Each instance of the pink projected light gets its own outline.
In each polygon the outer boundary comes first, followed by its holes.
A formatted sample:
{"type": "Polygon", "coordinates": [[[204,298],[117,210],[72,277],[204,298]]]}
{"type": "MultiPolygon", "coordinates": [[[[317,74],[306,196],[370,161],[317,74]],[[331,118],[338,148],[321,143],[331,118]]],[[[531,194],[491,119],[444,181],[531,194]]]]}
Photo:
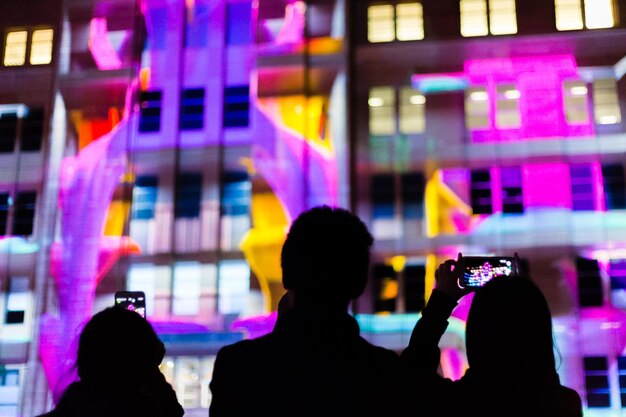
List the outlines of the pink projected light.
{"type": "Polygon", "coordinates": [[[113,70],[122,68],[122,63],[108,36],[107,22],[106,18],[93,18],[90,23],[89,39],[88,43],[90,51],[99,70],[113,70]]]}
{"type": "Polygon", "coordinates": [[[523,57],[477,60],[469,60],[465,62],[465,74],[471,86],[482,86],[486,89],[489,99],[490,124],[488,128],[472,130],[471,137],[474,142],[485,142],[562,137],[589,136],[594,135],[594,126],[591,119],[585,124],[569,124],[566,119],[563,94],[563,81],[580,79],[576,63],[573,55],[549,55],[538,57],[523,57]],[[516,99],[518,103],[520,122],[519,127],[499,128],[496,123],[498,100],[516,99]],[[497,86],[511,85],[515,94],[508,97],[498,95],[497,86]]]}

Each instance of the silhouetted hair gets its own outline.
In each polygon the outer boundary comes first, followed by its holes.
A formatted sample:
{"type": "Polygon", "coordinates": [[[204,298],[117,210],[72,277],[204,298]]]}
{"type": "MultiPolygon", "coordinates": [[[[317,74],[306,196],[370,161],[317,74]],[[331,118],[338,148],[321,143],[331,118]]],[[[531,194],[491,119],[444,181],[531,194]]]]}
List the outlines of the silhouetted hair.
{"type": "Polygon", "coordinates": [[[76,364],[79,377],[84,382],[116,389],[126,389],[137,386],[153,372],[160,362],[165,351],[162,343],[158,338],[151,325],[142,317],[138,314],[120,307],[109,307],[93,316],[85,326],[80,336],[76,364]]]}
{"type": "Polygon", "coordinates": [[[500,277],[489,282],[475,294],[468,316],[466,328],[466,340],[467,354],[470,368],[484,372],[502,374],[502,366],[509,363],[515,367],[516,371],[512,371],[512,375],[521,376],[528,376],[554,372],[555,368],[551,314],[546,300],[540,289],[527,277],[500,277]]]}
{"type": "Polygon", "coordinates": [[[289,290],[295,290],[298,297],[319,303],[331,304],[345,307],[350,300],[362,294],[367,282],[370,253],[373,239],[366,226],[357,216],[345,209],[320,206],[304,212],[293,222],[282,249],[281,260],[284,287],[289,290]]]}

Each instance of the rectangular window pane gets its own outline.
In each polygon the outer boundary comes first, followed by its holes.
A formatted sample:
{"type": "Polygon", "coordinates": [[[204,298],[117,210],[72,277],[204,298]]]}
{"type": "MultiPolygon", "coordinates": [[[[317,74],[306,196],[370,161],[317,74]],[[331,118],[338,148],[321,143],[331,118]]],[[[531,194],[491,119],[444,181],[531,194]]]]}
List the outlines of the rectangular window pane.
{"type": "Polygon", "coordinates": [[[583,28],[583,22],[581,0],[555,0],[556,29],[560,31],[573,30],[579,30],[583,28]]]}
{"type": "Polygon", "coordinates": [[[463,37],[484,36],[489,33],[488,27],[487,8],[486,0],[460,0],[460,6],[461,34],[463,37]]]}
{"type": "Polygon", "coordinates": [[[491,34],[496,35],[513,34],[517,33],[516,11],[515,0],[489,0],[489,22],[491,34]]]}
{"type": "Polygon", "coordinates": [[[241,3],[228,3],[227,8],[227,14],[228,18],[227,27],[227,45],[242,45],[249,44],[252,38],[252,34],[250,25],[251,19],[252,6],[250,2],[245,2],[241,3]]]}
{"type": "Polygon", "coordinates": [[[373,268],[374,288],[374,313],[392,313],[396,311],[396,307],[398,294],[398,283],[396,273],[391,266],[383,264],[375,264],[373,268]]]}
{"type": "Polygon", "coordinates": [[[6,38],[3,64],[6,66],[20,66],[25,64],[27,40],[28,35],[28,31],[16,31],[7,33],[6,38]]]}
{"type": "Polygon", "coordinates": [[[172,311],[174,315],[196,315],[199,313],[201,288],[201,264],[198,262],[177,262],[174,266],[172,311]]]}
{"type": "Polygon", "coordinates": [[[491,178],[490,171],[486,169],[484,170],[474,170],[471,172],[470,195],[473,214],[491,214],[493,211],[492,201],[491,178]]]}
{"type": "Polygon", "coordinates": [[[154,265],[150,264],[132,264],[129,269],[126,285],[127,291],[143,291],[145,295],[146,311],[147,318],[153,317],[154,311],[154,307],[156,287],[156,270],[154,265]]]}
{"type": "Polygon", "coordinates": [[[613,5],[613,0],[584,0],[585,14],[585,21],[587,29],[596,29],[613,27],[615,23],[613,5]]]}
{"type": "Polygon", "coordinates": [[[577,258],[576,261],[576,266],[578,279],[579,299],[579,303],[580,307],[603,306],[603,297],[602,284],[598,262],[599,261],[593,259],[577,258]]]}
{"type": "Polygon", "coordinates": [[[496,126],[500,129],[506,129],[519,128],[521,124],[519,105],[520,92],[516,89],[515,85],[506,85],[497,85],[496,117],[496,126]]]}
{"type": "Polygon", "coordinates": [[[223,125],[225,127],[245,127],[249,126],[250,99],[249,96],[249,86],[231,86],[224,89],[224,102],[223,125]]]}
{"type": "Polygon", "coordinates": [[[373,219],[388,218],[393,218],[395,215],[395,194],[394,179],[392,175],[386,174],[380,174],[378,175],[373,175],[371,179],[371,191],[372,213],[373,219]]]}
{"type": "Polygon", "coordinates": [[[503,213],[524,213],[522,179],[520,167],[502,167],[500,172],[501,172],[502,197],[503,213]]]}
{"type": "Polygon", "coordinates": [[[368,101],[369,111],[369,135],[392,135],[396,133],[395,95],[395,91],[393,87],[377,87],[370,90],[368,101]]]}
{"type": "Polygon", "coordinates": [[[425,306],[425,267],[422,265],[407,265],[404,270],[404,289],[405,311],[408,313],[420,312],[425,306]]]}
{"type": "Polygon", "coordinates": [[[19,192],[16,197],[13,215],[13,225],[12,234],[19,236],[30,236],[33,231],[34,218],[35,214],[36,194],[35,192],[19,192]]]}
{"type": "Polygon", "coordinates": [[[141,93],[139,98],[140,104],[139,132],[157,132],[160,130],[162,99],[162,91],[146,91],[141,93]]]}
{"type": "Polygon", "coordinates": [[[33,31],[32,38],[30,56],[30,65],[43,65],[48,64],[52,61],[53,41],[53,29],[45,29],[41,30],[37,30],[33,31]]]}
{"type": "Polygon", "coordinates": [[[10,197],[9,193],[3,192],[5,193],[0,193],[0,236],[6,235],[7,229],[7,225],[9,206],[10,197]]]}
{"type": "Polygon", "coordinates": [[[193,130],[202,129],[204,126],[204,105],[205,91],[202,87],[195,89],[187,89],[183,91],[181,96],[179,128],[182,130],[193,130]]]}
{"type": "Polygon", "coordinates": [[[26,312],[30,304],[29,283],[29,277],[10,277],[9,280],[5,318],[5,324],[24,324],[26,312]]]}
{"type": "Polygon", "coordinates": [[[400,108],[399,127],[400,133],[406,134],[419,133],[423,133],[425,129],[425,109],[426,97],[418,91],[408,87],[404,87],[400,92],[400,108]]]}
{"type": "Polygon", "coordinates": [[[12,112],[10,113],[0,113],[0,153],[11,153],[14,151],[17,134],[17,128],[18,118],[17,113],[12,112]]]}
{"type": "Polygon", "coordinates": [[[199,218],[202,192],[202,175],[199,173],[181,173],[177,179],[177,184],[175,208],[175,218],[199,218]]]}
{"type": "Polygon", "coordinates": [[[418,3],[406,3],[396,5],[396,38],[401,41],[420,40],[424,38],[423,11],[422,4],[418,3]]]}
{"type": "Polygon", "coordinates": [[[393,41],[395,36],[394,7],[391,5],[373,5],[368,7],[368,41],[372,43],[393,41]]]}
{"type": "Polygon", "coordinates": [[[233,260],[219,262],[219,286],[218,290],[219,298],[219,312],[222,314],[238,314],[245,310],[249,292],[250,292],[250,270],[247,261],[233,260]]]}
{"type": "Polygon", "coordinates": [[[563,89],[565,117],[568,124],[572,125],[589,124],[588,91],[585,81],[577,80],[564,81],[563,89]]]}
{"type": "Polygon", "coordinates": [[[591,211],[595,210],[595,197],[594,182],[592,166],[588,164],[575,164],[570,166],[570,171],[572,195],[572,209],[575,211],[591,211]]]}
{"type": "Polygon", "coordinates": [[[247,172],[243,171],[231,171],[223,173],[221,188],[222,186],[221,206],[222,210],[221,225],[221,244],[223,249],[234,249],[238,248],[244,236],[248,231],[250,227],[250,215],[251,183],[247,172]]]}
{"type": "Polygon", "coordinates": [[[154,218],[156,201],[157,201],[158,179],[156,176],[139,176],[136,179],[133,189],[132,219],[147,220],[154,218]]]}
{"type": "Polygon", "coordinates": [[[22,131],[20,147],[20,151],[36,151],[40,150],[43,136],[44,118],[44,110],[41,108],[34,108],[29,110],[27,116],[23,119],[22,126],[22,131]]]}
{"type": "Polygon", "coordinates": [[[490,127],[490,122],[489,118],[490,112],[490,107],[489,96],[485,87],[476,86],[474,87],[469,87],[465,93],[465,114],[466,126],[468,130],[487,129],[490,127]]]}
{"type": "Polygon", "coordinates": [[[587,399],[587,405],[591,408],[601,408],[610,407],[611,403],[610,396],[610,389],[608,373],[608,361],[606,357],[602,356],[590,356],[584,358],[584,366],[585,384],[587,399]]]}
{"type": "Polygon", "coordinates": [[[607,210],[622,209],[626,208],[626,183],[622,164],[609,164],[602,166],[602,171],[605,199],[605,205],[607,210]]]}
{"type": "Polygon", "coordinates": [[[608,124],[615,124],[621,122],[621,115],[617,90],[616,80],[608,78],[610,79],[598,79],[593,81],[593,97],[594,115],[595,123],[603,125],[608,124]]]}
{"type": "MultiPolygon", "coordinates": [[[[626,308],[626,259],[611,259],[609,263],[608,273],[610,278],[611,296],[611,304],[615,307],[623,309],[626,308]]],[[[620,388],[626,392],[626,385],[620,388]]],[[[626,377],[626,369],[624,369],[625,372],[624,377],[626,377]]]]}
{"type": "Polygon", "coordinates": [[[401,195],[403,207],[403,219],[421,219],[424,215],[424,201],[425,181],[424,174],[417,172],[419,173],[409,173],[401,175],[401,195]]]}

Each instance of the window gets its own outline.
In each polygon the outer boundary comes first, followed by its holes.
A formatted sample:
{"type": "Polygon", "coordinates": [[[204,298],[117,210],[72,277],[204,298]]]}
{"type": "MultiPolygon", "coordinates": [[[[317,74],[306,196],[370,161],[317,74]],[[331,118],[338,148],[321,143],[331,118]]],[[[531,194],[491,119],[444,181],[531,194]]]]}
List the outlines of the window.
{"type": "Polygon", "coordinates": [[[590,408],[595,408],[610,407],[611,405],[607,357],[603,356],[588,356],[583,358],[584,362],[585,388],[586,386],[587,406],[590,408]]]}
{"type": "Polygon", "coordinates": [[[621,116],[615,79],[608,79],[599,79],[593,81],[593,90],[594,118],[596,123],[601,125],[621,123],[621,116]]]}
{"type": "Polygon", "coordinates": [[[464,37],[484,36],[489,34],[496,35],[513,34],[517,32],[515,0],[460,0],[461,35],[464,37]]]}
{"type": "Polygon", "coordinates": [[[491,175],[489,170],[485,169],[483,170],[475,170],[471,171],[470,193],[471,205],[474,214],[489,214],[493,213],[491,183],[491,175]]]}
{"type": "Polygon", "coordinates": [[[199,313],[200,307],[201,281],[201,264],[198,262],[178,262],[174,264],[172,312],[175,315],[195,315],[199,313]]]}
{"type": "Polygon", "coordinates": [[[50,64],[52,60],[53,42],[53,29],[43,29],[39,30],[33,30],[30,53],[30,65],[41,65],[50,64]]]}
{"type": "Polygon", "coordinates": [[[510,85],[506,84],[497,86],[496,118],[496,126],[501,129],[514,128],[519,128],[521,124],[519,105],[520,92],[516,89],[515,85],[510,85]]]}
{"type": "MultiPolygon", "coordinates": [[[[197,2],[186,2],[187,9],[185,27],[184,39],[185,47],[192,48],[199,48],[206,47],[208,43],[209,28],[211,27],[210,16],[210,8],[205,4],[200,4],[197,2]]],[[[167,24],[167,15],[162,23],[167,24]]],[[[157,25],[158,22],[154,21],[153,27],[157,25]]]]}
{"type": "Polygon", "coordinates": [[[128,291],[143,291],[145,295],[146,309],[146,313],[148,317],[153,317],[154,309],[156,286],[156,269],[154,265],[150,264],[132,264],[129,269],[126,287],[128,291]]]}
{"type": "Polygon", "coordinates": [[[181,173],[177,179],[177,190],[175,206],[175,218],[200,218],[200,210],[202,190],[202,175],[199,173],[181,173]]]}
{"type": "Polygon", "coordinates": [[[576,80],[564,81],[563,89],[565,116],[566,122],[571,125],[584,125],[589,123],[588,94],[588,90],[584,81],[576,80]]]}
{"type": "Polygon", "coordinates": [[[378,87],[370,89],[368,102],[369,108],[369,131],[370,135],[392,135],[396,133],[395,106],[395,92],[393,87],[378,87]]]}
{"type": "Polygon", "coordinates": [[[489,117],[490,113],[490,108],[489,95],[485,87],[479,86],[474,86],[467,89],[465,93],[465,116],[466,126],[468,130],[488,129],[490,126],[490,121],[489,117]]]}
{"type": "Polygon", "coordinates": [[[500,172],[501,174],[502,196],[502,209],[503,213],[524,213],[522,180],[521,171],[518,167],[503,167],[500,172]]]}
{"type": "Polygon", "coordinates": [[[247,86],[231,86],[224,89],[224,102],[223,125],[225,127],[245,127],[249,126],[249,112],[250,108],[249,87],[247,86]]]}
{"type": "Polygon", "coordinates": [[[401,176],[401,196],[403,207],[403,215],[404,219],[421,219],[424,215],[424,202],[425,180],[423,173],[408,173],[401,176]]]}
{"type": "Polygon", "coordinates": [[[17,134],[17,128],[18,118],[17,113],[12,112],[10,113],[0,113],[0,153],[11,153],[14,151],[17,134]]]}
{"type": "Polygon", "coordinates": [[[620,164],[602,165],[602,171],[605,199],[605,205],[607,210],[620,209],[626,209],[626,183],[624,175],[624,167],[620,164]]]}
{"type": "Polygon", "coordinates": [[[251,185],[248,174],[242,171],[232,171],[223,173],[222,184],[222,194],[221,198],[222,218],[221,241],[223,249],[236,249],[250,227],[250,220],[249,213],[251,194],[251,185]]]}
{"type": "Polygon", "coordinates": [[[25,31],[16,31],[7,33],[5,40],[5,49],[3,62],[5,66],[21,66],[25,64],[27,43],[28,32],[24,30],[25,31]]]}
{"type": "MultiPolygon", "coordinates": [[[[608,274],[610,278],[611,296],[611,304],[616,307],[622,309],[626,308],[626,259],[610,259],[608,267],[608,274]]],[[[624,384],[622,388],[626,389],[626,384],[624,384]]],[[[624,402],[623,405],[626,405],[624,402]]]]}
{"type": "Polygon", "coordinates": [[[40,150],[43,136],[44,116],[44,110],[41,108],[34,108],[29,110],[27,116],[23,119],[22,126],[22,131],[20,147],[20,151],[36,151],[40,150]]]}
{"type": "Polygon", "coordinates": [[[252,39],[252,34],[250,25],[252,8],[250,2],[246,2],[242,3],[228,3],[227,8],[227,13],[228,19],[226,36],[228,45],[242,45],[249,44],[252,39]]]}
{"type": "Polygon", "coordinates": [[[626,356],[620,356],[617,358],[618,366],[618,377],[619,383],[620,399],[621,407],[626,409],[626,356]]]}
{"type": "Polygon", "coordinates": [[[425,265],[409,265],[404,268],[404,289],[405,311],[408,313],[412,313],[422,311],[425,305],[425,265]]]}
{"type": "Polygon", "coordinates": [[[5,321],[6,324],[23,324],[25,321],[25,317],[29,302],[29,277],[9,277],[5,321]]]}
{"type": "Polygon", "coordinates": [[[577,258],[576,261],[576,266],[578,278],[579,300],[579,305],[582,307],[603,306],[603,296],[602,285],[598,261],[593,259],[577,258]]]}
{"type": "Polygon", "coordinates": [[[7,369],[3,366],[0,366],[0,386],[4,387],[11,386],[19,386],[19,369],[7,369]]]}
{"type": "Polygon", "coordinates": [[[574,164],[570,166],[570,172],[572,196],[572,209],[575,211],[594,211],[596,206],[595,202],[594,182],[592,165],[587,164],[574,164]]]}
{"type": "Polygon", "coordinates": [[[155,176],[140,176],[136,178],[134,189],[133,190],[132,219],[145,220],[153,219],[155,214],[155,207],[157,199],[158,183],[158,178],[155,176]]]}
{"type": "Polygon", "coordinates": [[[226,260],[220,262],[218,268],[218,276],[219,312],[222,314],[237,314],[244,311],[250,289],[250,271],[246,261],[240,260],[226,260]]]}
{"type": "Polygon", "coordinates": [[[0,193],[0,236],[7,234],[7,227],[8,215],[10,204],[10,197],[9,193],[3,192],[5,193],[0,193]]]}
{"type": "Polygon", "coordinates": [[[372,5],[368,7],[368,41],[372,43],[389,42],[397,39],[401,41],[420,40],[424,38],[423,8],[421,3],[402,3],[395,5],[372,5]]]}
{"type": "Polygon", "coordinates": [[[152,132],[158,132],[160,129],[161,117],[162,95],[161,91],[145,91],[140,93],[140,99],[139,132],[145,133],[152,132]]]}
{"type": "Polygon", "coordinates": [[[560,31],[575,30],[579,30],[584,28],[591,29],[609,28],[615,25],[614,9],[613,0],[555,0],[556,29],[560,31]],[[583,14],[583,1],[584,3],[584,17],[583,14]]]}
{"type": "Polygon", "coordinates": [[[400,133],[406,134],[421,133],[425,131],[425,108],[426,98],[420,92],[409,87],[405,87],[400,90],[399,126],[400,133]]]}
{"type": "Polygon", "coordinates": [[[398,282],[396,273],[392,266],[384,264],[377,264],[373,266],[374,290],[374,313],[392,313],[396,311],[398,292],[398,282]]]}
{"type": "Polygon", "coordinates": [[[180,110],[180,115],[179,128],[182,130],[187,130],[202,129],[204,126],[204,105],[205,91],[202,87],[195,89],[187,89],[182,92],[180,110]]]}
{"type": "Polygon", "coordinates": [[[371,179],[371,190],[372,212],[373,219],[388,218],[393,218],[395,215],[395,192],[394,177],[389,174],[381,174],[377,175],[373,175],[371,179]]]}
{"type": "Polygon", "coordinates": [[[36,200],[36,192],[21,192],[16,195],[13,216],[13,225],[12,234],[18,236],[31,236],[33,229],[36,200]]]}

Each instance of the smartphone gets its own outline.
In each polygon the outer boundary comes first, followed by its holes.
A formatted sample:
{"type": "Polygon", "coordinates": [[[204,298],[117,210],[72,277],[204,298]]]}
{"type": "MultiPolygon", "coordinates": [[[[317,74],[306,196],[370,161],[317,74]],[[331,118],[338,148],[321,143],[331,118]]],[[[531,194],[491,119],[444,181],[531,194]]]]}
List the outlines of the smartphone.
{"type": "Polygon", "coordinates": [[[517,269],[514,257],[482,256],[463,256],[464,269],[460,284],[461,287],[480,288],[495,277],[508,276],[513,276],[517,274],[517,269]]]}
{"type": "Polygon", "coordinates": [[[145,318],[146,316],[145,294],[141,291],[119,291],[115,293],[115,305],[120,306],[129,310],[136,312],[145,318]]]}

